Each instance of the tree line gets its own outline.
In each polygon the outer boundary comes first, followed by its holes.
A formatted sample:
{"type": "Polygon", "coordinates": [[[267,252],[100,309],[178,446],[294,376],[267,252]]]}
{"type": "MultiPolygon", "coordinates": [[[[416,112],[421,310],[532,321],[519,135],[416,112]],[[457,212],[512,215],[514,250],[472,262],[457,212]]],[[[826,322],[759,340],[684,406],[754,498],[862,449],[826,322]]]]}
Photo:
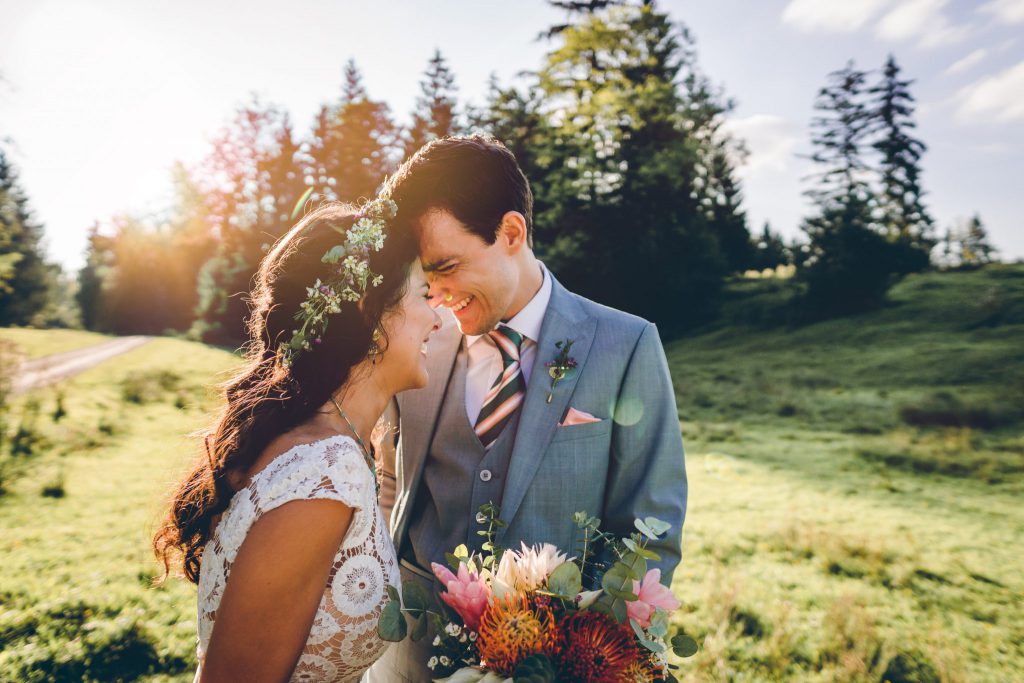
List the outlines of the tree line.
{"type": "MultiPolygon", "coordinates": [[[[809,193],[816,209],[802,224],[806,239],[788,244],[768,226],[751,236],[736,168],[747,152],[722,126],[734,103],[699,68],[693,35],[652,2],[553,0],[568,19],[541,34],[550,46],[540,65],[508,86],[492,79],[483,103],[460,102],[455,75],[439,50],[428,61],[408,126],[399,124],[386,103],[371,97],[354,60],[346,63],[338,93],[321,106],[308,128],[298,130],[285,109],[254,97],[238,109],[198,165],[174,169],[175,202],[163,215],[143,217],[117,216],[90,227],[85,265],[78,275],[76,299],[84,327],[116,333],[184,333],[211,343],[236,344],[244,338],[245,294],[262,254],[294,223],[296,207],[331,199],[352,202],[372,197],[387,174],[428,140],[472,131],[490,134],[508,144],[524,168],[535,193],[536,252],[567,287],[598,301],[644,316],[672,335],[712,320],[729,275],[794,263],[800,292],[793,307],[817,317],[877,306],[896,277],[930,267],[935,250],[943,266],[991,259],[980,218],[962,235],[948,234],[939,250],[921,181],[920,160],[926,146],[913,135],[913,98],[894,58],[875,76],[849,65],[833,74],[818,96],[813,131],[815,176],[809,193]]],[[[46,296],[28,287],[4,301],[4,282],[19,281],[11,269],[47,269],[41,258],[24,260],[42,231],[25,210],[15,229],[5,216],[0,244],[0,324],[25,324],[26,315],[15,316],[14,297],[37,315],[46,296]],[[6,247],[8,235],[21,235],[21,247],[6,247]]],[[[25,198],[15,190],[0,197],[22,211],[25,198]]]]}

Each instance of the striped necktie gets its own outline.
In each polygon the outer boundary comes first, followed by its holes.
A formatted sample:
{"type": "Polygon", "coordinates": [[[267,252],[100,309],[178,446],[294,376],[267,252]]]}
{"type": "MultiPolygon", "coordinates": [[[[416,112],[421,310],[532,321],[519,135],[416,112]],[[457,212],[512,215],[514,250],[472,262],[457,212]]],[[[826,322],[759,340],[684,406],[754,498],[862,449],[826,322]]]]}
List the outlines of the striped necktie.
{"type": "Polygon", "coordinates": [[[486,450],[491,446],[524,400],[526,385],[520,364],[520,353],[524,337],[506,325],[500,325],[488,334],[496,345],[501,355],[503,368],[486,395],[474,430],[486,450]]]}

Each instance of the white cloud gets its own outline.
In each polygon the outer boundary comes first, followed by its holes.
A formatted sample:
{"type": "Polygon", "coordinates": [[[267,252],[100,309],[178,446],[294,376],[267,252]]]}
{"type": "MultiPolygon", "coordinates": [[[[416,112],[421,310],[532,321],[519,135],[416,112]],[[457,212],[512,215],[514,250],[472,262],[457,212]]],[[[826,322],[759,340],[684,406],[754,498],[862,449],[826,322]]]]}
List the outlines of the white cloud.
{"type": "Polygon", "coordinates": [[[917,39],[919,44],[924,47],[932,47],[956,42],[965,38],[969,30],[966,26],[957,26],[951,23],[943,11],[949,0],[906,0],[887,13],[876,26],[876,34],[882,38],[896,41],[917,39]]]}
{"type": "Polygon", "coordinates": [[[958,60],[945,69],[944,75],[955,75],[969,70],[981,62],[988,54],[988,48],[980,48],[971,52],[962,58],[958,60]]]}
{"type": "Polygon", "coordinates": [[[956,119],[962,123],[976,123],[989,121],[998,122],[1007,122],[1024,119],[1024,60],[1015,65],[997,74],[988,76],[960,90],[956,95],[960,103],[956,113],[956,119]]]}
{"type": "Polygon", "coordinates": [[[727,120],[724,126],[724,131],[745,143],[749,153],[745,161],[737,170],[744,177],[763,171],[777,172],[786,170],[794,159],[795,149],[799,139],[799,128],[788,120],[778,116],[767,114],[756,114],[747,117],[727,120]]]}
{"type": "Polygon", "coordinates": [[[995,16],[998,21],[1008,24],[1024,23],[1024,0],[992,0],[979,8],[979,11],[985,13],[995,16]]]}
{"type": "Polygon", "coordinates": [[[853,32],[861,28],[879,12],[886,5],[891,4],[891,0],[791,0],[781,14],[783,22],[805,32],[823,31],[828,32],[853,32]]]}

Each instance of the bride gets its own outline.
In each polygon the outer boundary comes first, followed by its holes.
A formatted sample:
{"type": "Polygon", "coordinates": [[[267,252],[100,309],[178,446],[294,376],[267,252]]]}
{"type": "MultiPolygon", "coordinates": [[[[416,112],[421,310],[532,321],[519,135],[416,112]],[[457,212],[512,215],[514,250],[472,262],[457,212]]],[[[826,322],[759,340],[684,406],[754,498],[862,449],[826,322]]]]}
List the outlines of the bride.
{"type": "Polygon", "coordinates": [[[426,386],[424,345],[441,322],[428,301],[428,287],[417,258],[414,236],[387,230],[395,205],[379,199],[358,212],[336,203],[314,210],[279,241],[261,263],[252,295],[247,361],[242,371],[226,385],[226,407],[206,436],[204,453],[177,489],[166,518],[154,537],[154,547],[167,572],[180,560],[186,577],[198,585],[198,681],[356,681],[387,647],[376,633],[377,618],[386,600],[386,584],[397,585],[399,576],[395,553],[377,502],[373,459],[367,445],[372,428],[396,392],[426,386]]]}

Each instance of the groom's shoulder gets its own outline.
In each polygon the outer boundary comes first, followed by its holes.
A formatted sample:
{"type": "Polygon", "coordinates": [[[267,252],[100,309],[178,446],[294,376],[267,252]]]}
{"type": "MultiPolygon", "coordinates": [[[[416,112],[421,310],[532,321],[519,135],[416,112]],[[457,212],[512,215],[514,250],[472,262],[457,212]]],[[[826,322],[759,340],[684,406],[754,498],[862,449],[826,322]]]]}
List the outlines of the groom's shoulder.
{"type": "Polygon", "coordinates": [[[602,304],[570,291],[569,293],[579,305],[586,315],[596,320],[601,331],[613,330],[625,335],[639,337],[646,330],[654,325],[649,321],[636,315],[602,304]]]}

